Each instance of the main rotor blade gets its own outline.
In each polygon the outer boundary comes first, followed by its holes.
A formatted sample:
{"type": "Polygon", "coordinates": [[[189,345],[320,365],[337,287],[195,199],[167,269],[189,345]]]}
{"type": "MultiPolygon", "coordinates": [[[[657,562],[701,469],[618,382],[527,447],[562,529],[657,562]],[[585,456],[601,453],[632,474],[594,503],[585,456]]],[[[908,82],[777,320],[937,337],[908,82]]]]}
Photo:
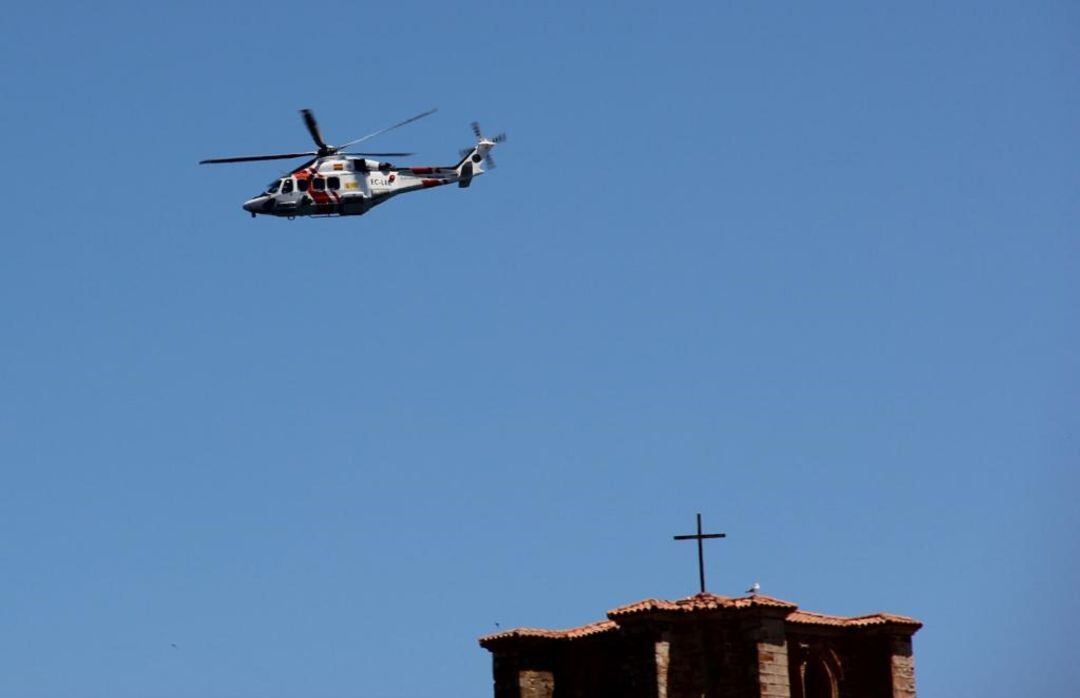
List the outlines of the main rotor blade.
{"type": "Polygon", "coordinates": [[[269,155],[248,156],[217,158],[201,160],[198,164],[210,164],[229,163],[286,159],[316,155],[316,152],[304,152],[300,153],[296,153],[269,155]]]}
{"type": "Polygon", "coordinates": [[[339,151],[348,147],[408,124],[430,115],[436,112],[438,108],[434,108],[430,110],[412,117],[401,122],[366,135],[362,137],[346,143],[338,147],[339,151]]]}
{"type": "Polygon", "coordinates": [[[305,124],[317,146],[319,146],[320,151],[324,151],[329,149],[322,136],[314,116],[310,109],[302,109],[300,112],[305,124]]]}
{"type": "Polygon", "coordinates": [[[378,153],[372,152],[351,152],[342,154],[347,155],[369,156],[374,157],[408,157],[416,154],[415,153],[405,152],[382,152],[378,153]]]}

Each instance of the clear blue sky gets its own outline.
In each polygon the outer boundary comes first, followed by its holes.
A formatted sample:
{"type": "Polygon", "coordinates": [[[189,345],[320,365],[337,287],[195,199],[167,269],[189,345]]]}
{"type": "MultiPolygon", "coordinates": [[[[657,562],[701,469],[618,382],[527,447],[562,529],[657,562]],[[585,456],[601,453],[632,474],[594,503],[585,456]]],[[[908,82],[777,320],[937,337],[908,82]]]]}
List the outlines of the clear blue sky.
{"type": "Polygon", "coordinates": [[[669,539],[692,528],[695,511],[730,538],[710,546],[710,588],[736,594],[751,583],[811,610],[853,614],[887,610],[924,619],[915,647],[921,696],[1069,696],[1080,681],[1073,627],[1080,612],[1078,461],[1080,10],[1072,2],[678,3],[22,3],[0,26],[0,142],[8,172],[0,251],[0,695],[43,697],[490,696],[490,659],[474,639],[500,625],[564,626],[591,621],[622,602],[695,592],[694,548],[669,539]],[[381,149],[417,149],[417,163],[453,162],[473,120],[511,137],[495,154],[500,167],[465,191],[450,187],[397,200],[357,220],[250,220],[239,205],[280,171],[276,163],[197,167],[199,158],[310,147],[296,110],[313,107],[330,142],[354,138],[434,105],[439,114],[376,142],[381,149]]]}

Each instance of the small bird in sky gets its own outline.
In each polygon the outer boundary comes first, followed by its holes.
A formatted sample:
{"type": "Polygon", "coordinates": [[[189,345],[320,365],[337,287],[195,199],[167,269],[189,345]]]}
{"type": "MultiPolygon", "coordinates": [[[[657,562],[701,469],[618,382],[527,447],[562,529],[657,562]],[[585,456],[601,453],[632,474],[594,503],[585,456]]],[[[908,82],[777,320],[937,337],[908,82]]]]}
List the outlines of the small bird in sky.
{"type": "Polygon", "coordinates": [[[755,581],[745,592],[753,595],[757,594],[760,590],[760,586],[759,582],[755,581]]]}
{"type": "Polygon", "coordinates": [[[175,643],[171,643],[171,647],[175,649],[178,649],[178,647],[175,643]]]}

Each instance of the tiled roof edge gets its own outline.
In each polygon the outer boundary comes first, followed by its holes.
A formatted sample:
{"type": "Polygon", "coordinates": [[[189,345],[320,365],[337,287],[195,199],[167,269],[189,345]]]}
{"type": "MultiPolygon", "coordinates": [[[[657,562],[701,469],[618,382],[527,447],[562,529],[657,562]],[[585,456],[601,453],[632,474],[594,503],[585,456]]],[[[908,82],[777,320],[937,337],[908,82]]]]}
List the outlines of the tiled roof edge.
{"type": "Polygon", "coordinates": [[[510,630],[484,636],[479,639],[480,645],[486,647],[488,644],[514,638],[533,638],[557,640],[572,640],[595,635],[610,631],[617,627],[617,623],[610,620],[603,620],[577,627],[561,630],[555,630],[535,628],[515,628],[510,630]]]}
{"type": "Polygon", "coordinates": [[[788,611],[784,620],[797,625],[811,625],[846,628],[855,628],[891,625],[909,628],[914,632],[923,626],[922,622],[907,616],[882,612],[854,617],[833,615],[801,610],[791,602],[759,594],[742,597],[726,597],[705,593],[673,601],[651,598],[614,608],[607,612],[608,619],[572,628],[561,630],[534,628],[517,628],[480,637],[479,642],[482,647],[516,638],[524,638],[562,641],[588,637],[612,631],[619,626],[618,619],[652,612],[681,614],[713,610],[743,610],[757,608],[768,608],[788,611]]]}
{"type": "Polygon", "coordinates": [[[656,612],[669,612],[682,613],[709,610],[727,609],[734,610],[757,608],[797,609],[797,604],[761,594],[734,598],[705,593],[673,601],[654,599],[646,599],[609,610],[607,616],[612,619],[641,613],[656,612]]]}
{"type": "Polygon", "coordinates": [[[791,623],[809,625],[818,625],[836,627],[865,627],[890,624],[913,627],[917,629],[922,627],[922,622],[910,617],[882,612],[860,616],[848,617],[805,611],[795,611],[787,616],[786,620],[791,623]]]}

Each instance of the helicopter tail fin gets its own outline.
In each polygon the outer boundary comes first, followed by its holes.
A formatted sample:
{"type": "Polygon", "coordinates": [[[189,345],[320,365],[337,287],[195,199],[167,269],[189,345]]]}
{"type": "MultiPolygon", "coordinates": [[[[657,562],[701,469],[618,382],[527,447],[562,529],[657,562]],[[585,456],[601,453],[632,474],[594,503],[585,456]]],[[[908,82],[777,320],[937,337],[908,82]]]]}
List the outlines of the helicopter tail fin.
{"type": "Polygon", "coordinates": [[[481,142],[469,149],[464,149],[460,151],[462,158],[454,168],[459,170],[466,165],[471,163],[476,174],[488,170],[493,169],[494,165],[489,154],[494,144],[481,142]]]}
{"type": "Polygon", "coordinates": [[[495,167],[494,161],[491,157],[490,152],[496,144],[504,142],[507,134],[503,133],[490,138],[484,136],[477,122],[473,122],[470,126],[477,140],[476,145],[472,148],[461,151],[462,159],[455,167],[460,177],[459,186],[463,188],[469,186],[473,177],[495,167]]]}
{"type": "Polygon", "coordinates": [[[467,188],[470,184],[473,177],[482,174],[493,166],[489,153],[492,145],[481,143],[474,147],[461,151],[462,158],[455,167],[460,178],[458,182],[460,188],[467,188]]]}
{"type": "Polygon", "coordinates": [[[460,173],[462,168],[471,161],[473,155],[476,154],[477,149],[475,148],[468,148],[460,150],[461,159],[453,167],[460,173]]]}

